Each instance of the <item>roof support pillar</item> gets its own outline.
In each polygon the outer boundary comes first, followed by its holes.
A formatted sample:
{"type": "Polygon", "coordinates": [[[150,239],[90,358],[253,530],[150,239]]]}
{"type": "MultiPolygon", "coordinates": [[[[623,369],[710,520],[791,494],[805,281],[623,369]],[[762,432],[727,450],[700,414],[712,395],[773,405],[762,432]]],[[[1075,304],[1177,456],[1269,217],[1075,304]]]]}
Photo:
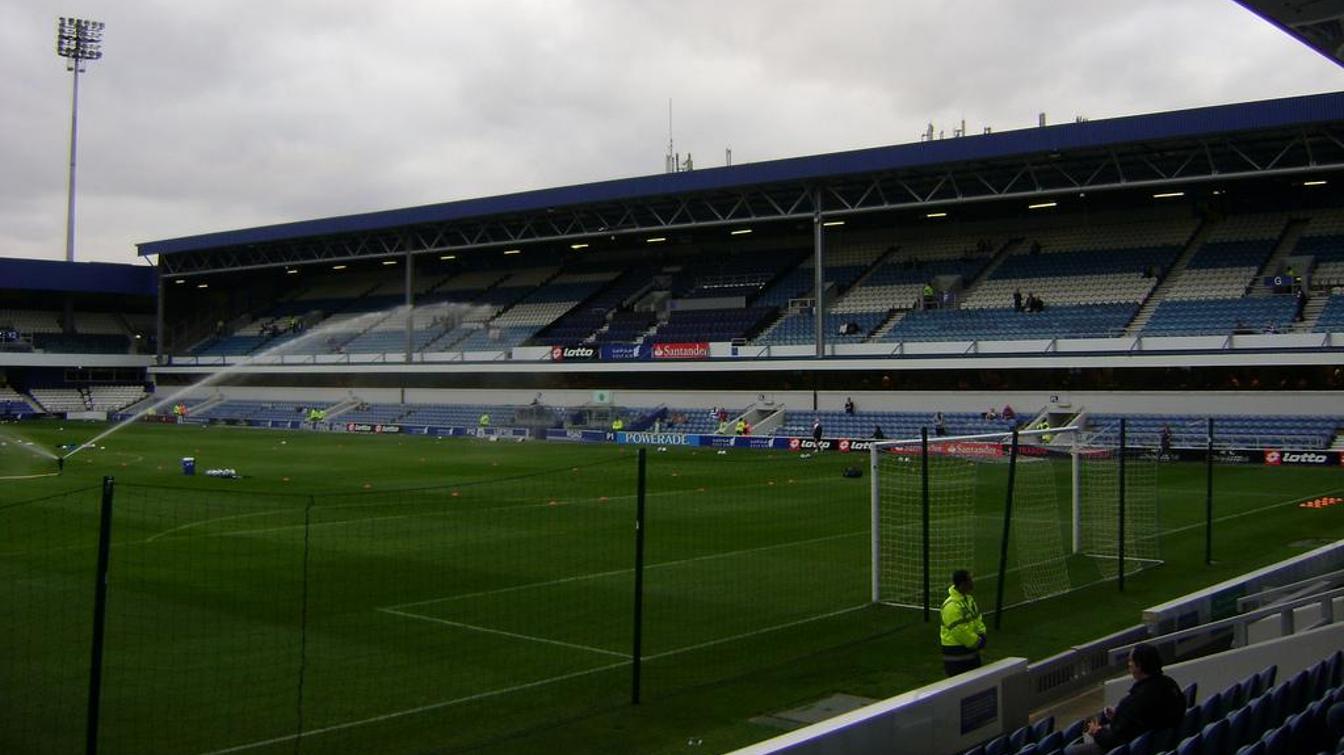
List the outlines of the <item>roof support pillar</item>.
{"type": "Polygon", "coordinates": [[[814,313],[815,356],[822,359],[825,354],[825,329],[824,272],[824,244],[821,188],[815,186],[812,191],[814,234],[814,313]]]}

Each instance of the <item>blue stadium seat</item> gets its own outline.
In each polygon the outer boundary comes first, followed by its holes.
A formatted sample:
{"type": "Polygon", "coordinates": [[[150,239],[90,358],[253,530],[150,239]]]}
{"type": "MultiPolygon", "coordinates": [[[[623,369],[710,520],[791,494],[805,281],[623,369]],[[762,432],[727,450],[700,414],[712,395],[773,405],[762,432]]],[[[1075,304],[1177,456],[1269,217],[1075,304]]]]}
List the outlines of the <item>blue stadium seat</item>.
{"type": "Polygon", "coordinates": [[[1049,733],[1053,732],[1055,720],[1054,716],[1049,716],[1036,722],[1031,726],[1030,741],[1037,742],[1041,742],[1049,733]]]}
{"type": "Polygon", "coordinates": [[[1263,743],[1257,740],[1256,742],[1243,746],[1236,751],[1236,755],[1264,755],[1265,751],[1265,747],[1263,743]]]}
{"type": "Polygon", "coordinates": [[[1273,664],[1263,669],[1258,673],[1257,694],[1263,694],[1271,690],[1275,684],[1277,673],[1277,664],[1273,664]]]}
{"type": "Polygon", "coordinates": [[[1251,739],[1248,734],[1250,730],[1251,718],[1251,710],[1249,705],[1240,707],[1225,718],[1229,725],[1229,743],[1231,748],[1237,748],[1248,743],[1251,739]]]}
{"type": "Polygon", "coordinates": [[[1206,725],[1202,732],[1201,754],[1206,755],[1222,755],[1231,750],[1230,729],[1227,720],[1218,720],[1213,723],[1206,725]]]}
{"type": "Polygon", "coordinates": [[[1081,737],[1087,723],[1086,719],[1079,719],[1067,727],[1063,733],[1063,739],[1066,744],[1071,743],[1081,737]]]}
{"type": "Polygon", "coordinates": [[[1286,728],[1279,727],[1271,730],[1264,735],[1260,741],[1264,746],[1265,755],[1300,755],[1293,752],[1290,746],[1290,738],[1286,728]]]}
{"type": "Polygon", "coordinates": [[[1128,745],[1123,743],[1106,752],[1106,755],[1129,755],[1128,745]]]}
{"type": "Polygon", "coordinates": [[[1039,752],[1044,753],[1048,753],[1063,748],[1068,742],[1064,737],[1063,733],[1058,731],[1052,731],[1041,738],[1037,743],[1039,752]]]}
{"type": "Polygon", "coordinates": [[[1182,721],[1177,728],[1176,738],[1178,742],[1190,737],[1201,731],[1203,724],[1201,716],[1201,709],[1198,707],[1189,707],[1182,721]]]}
{"type": "Polygon", "coordinates": [[[1202,755],[1202,737],[1200,733],[1195,733],[1181,741],[1175,752],[1179,755],[1202,755]]]}
{"type": "Polygon", "coordinates": [[[1182,690],[1186,700],[1186,705],[1187,709],[1195,706],[1198,687],[1197,682],[1192,682],[1182,690]]]}
{"type": "Polygon", "coordinates": [[[1223,714],[1222,692],[1214,692],[1212,695],[1208,696],[1200,706],[1200,718],[1203,725],[1207,725],[1221,719],[1223,714]]]}
{"type": "Polygon", "coordinates": [[[1009,734],[1007,746],[1008,752],[1015,752],[1021,749],[1025,745],[1032,741],[1031,735],[1032,731],[1031,726],[1022,726],[1009,734]]]}
{"type": "Polygon", "coordinates": [[[1002,735],[985,744],[985,755],[1007,755],[1012,751],[1008,749],[1008,736],[1002,735]]]}

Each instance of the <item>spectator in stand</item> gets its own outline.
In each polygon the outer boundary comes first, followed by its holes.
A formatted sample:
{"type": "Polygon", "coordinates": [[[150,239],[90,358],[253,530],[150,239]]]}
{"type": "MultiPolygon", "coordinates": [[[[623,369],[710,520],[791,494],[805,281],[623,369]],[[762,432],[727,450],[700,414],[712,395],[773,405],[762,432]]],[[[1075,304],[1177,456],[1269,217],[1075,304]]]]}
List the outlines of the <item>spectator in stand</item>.
{"type": "Polygon", "coordinates": [[[855,406],[852,397],[847,397],[844,406],[844,410],[845,414],[853,416],[855,412],[855,406]]]}
{"type": "Polygon", "coordinates": [[[931,309],[935,303],[935,288],[927,281],[922,288],[922,303],[924,309],[931,309]]]}
{"type": "Polygon", "coordinates": [[[997,410],[992,406],[982,415],[983,419],[991,421],[996,420],[1000,417],[999,416],[997,410]]]}
{"type": "Polygon", "coordinates": [[[1170,453],[1172,442],[1172,431],[1168,424],[1164,423],[1161,427],[1159,437],[1160,449],[1162,453],[1170,453]]]}
{"type": "Polygon", "coordinates": [[[1023,297],[1020,288],[1014,291],[1012,299],[1013,299],[1013,307],[1016,312],[1023,312],[1023,297]]]}
{"type": "Polygon", "coordinates": [[[1147,731],[1178,726],[1184,717],[1186,707],[1184,695],[1176,681],[1162,673],[1161,656],[1154,647],[1141,642],[1132,649],[1128,662],[1129,671],[1135,683],[1116,708],[1107,708],[1099,719],[1090,720],[1081,739],[1069,744],[1065,750],[1066,755],[1100,755],[1129,742],[1147,731]]]}
{"type": "Polygon", "coordinates": [[[1016,418],[1015,412],[1013,408],[1010,404],[1005,404],[1005,405],[999,415],[1005,420],[1015,420],[1016,418]]]}
{"type": "Polygon", "coordinates": [[[945,419],[941,411],[935,413],[933,418],[934,432],[936,436],[945,436],[947,432],[945,419]]]}
{"type": "Polygon", "coordinates": [[[824,430],[819,417],[815,417],[811,430],[813,439],[818,442],[822,439],[824,430]]]}
{"type": "Polygon", "coordinates": [[[880,425],[875,425],[874,430],[872,434],[872,439],[877,440],[885,440],[886,437],[880,425]]]}

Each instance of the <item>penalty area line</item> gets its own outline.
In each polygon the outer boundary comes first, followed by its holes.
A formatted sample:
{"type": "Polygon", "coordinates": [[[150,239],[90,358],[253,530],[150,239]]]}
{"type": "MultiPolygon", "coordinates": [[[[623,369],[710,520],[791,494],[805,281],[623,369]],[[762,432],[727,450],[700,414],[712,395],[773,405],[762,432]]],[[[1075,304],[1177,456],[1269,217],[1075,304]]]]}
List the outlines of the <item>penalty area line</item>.
{"type": "Polygon", "coordinates": [[[454,627],[477,632],[502,636],[527,641],[552,645],[627,659],[631,656],[627,653],[622,653],[599,648],[529,635],[460,622],[389,608],[377,608],[376,610],[382,613],[454,627]]]}
{"type": "Polygon", "coordinates": [[[580,671],[448,700],[408,709],[306,731],[206,752],[201,755],[225,755],[275,744],[297,740],[307,737],[348,729],[480,700],[535,688],[562,681],[602,672],[629,665],[628,660],[580,671]]]}

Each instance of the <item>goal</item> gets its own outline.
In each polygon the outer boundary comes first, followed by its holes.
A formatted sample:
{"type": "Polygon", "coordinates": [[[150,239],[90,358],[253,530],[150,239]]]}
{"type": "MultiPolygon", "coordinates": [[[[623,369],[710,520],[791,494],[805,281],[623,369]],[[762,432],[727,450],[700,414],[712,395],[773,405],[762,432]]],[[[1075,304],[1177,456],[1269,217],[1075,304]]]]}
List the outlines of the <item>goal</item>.
{"type": "Polygon", "coordinates": [[[1121,446],[1102,447],[1086,442],[1079,427],[1069,426],[993,434],[874,442],[871,451],[871,600],[886,604],[919,608],[939,605],[953,570],[968,568],[976,575],[982,604],[1004,608],[1061,594],[1119,574],[1121,562],[1126,574],[1159,562],[1155,486],[1150,462],[1134,458],[1121,446]]]}

